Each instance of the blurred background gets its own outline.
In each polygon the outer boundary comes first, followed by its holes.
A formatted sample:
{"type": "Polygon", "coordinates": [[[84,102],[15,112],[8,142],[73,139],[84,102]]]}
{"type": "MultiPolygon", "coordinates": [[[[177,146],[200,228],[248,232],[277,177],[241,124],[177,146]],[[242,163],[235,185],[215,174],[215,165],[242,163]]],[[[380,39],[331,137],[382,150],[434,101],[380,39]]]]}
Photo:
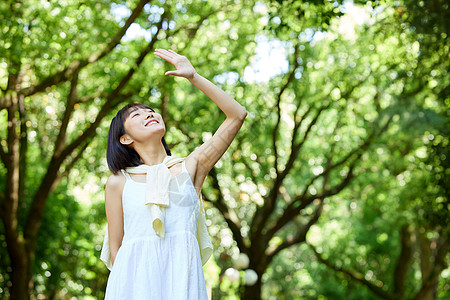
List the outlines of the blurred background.
{"type": "Polygon", "coordinates": [[[99,258],[105,227],[104,186],[110,174],[106,162],[106,143],[110,120],[123,105],[133,102],[145,103],[162,114],[167,128],[165,136],[173,155],[186,156],[214,133],[225,117],[215,104],[186,80],[163,75],[174,67],[152,54],[155,48],[172,49],[189,58],[199,74],[211,80],[242,104],[250,113],[233,143],[208,176],[202,189],[209,229],[215,252],[204,268],[207,285],[214,299],[449,299],[449,129],[450,85],[449,2],[444,0],[317,1],[275,0],[98,1],[42,0],[12,1],[1,1],[0,62],[0,293],[1,299],[103,299],[108,271],[99,258]]]}

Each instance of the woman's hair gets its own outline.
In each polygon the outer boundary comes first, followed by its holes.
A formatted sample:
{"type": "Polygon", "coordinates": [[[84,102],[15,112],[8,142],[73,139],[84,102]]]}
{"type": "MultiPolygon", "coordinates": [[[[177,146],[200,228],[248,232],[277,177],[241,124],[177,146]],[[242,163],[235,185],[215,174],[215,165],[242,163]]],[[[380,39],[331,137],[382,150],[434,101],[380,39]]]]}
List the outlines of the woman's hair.
{"type": "MultiPolygon", "coordinates": [[[[112,119],[109,131],[107,145],[107,163],[110,170],[115,174],[122,169],[129,167],[134,167],[143,164],[143,162],[137,152],[131,147],[120,143],[120,137],[125,134],[124,122],[129,115],[135,110],[140,109],[149,109],[154,112],[154,110],[147,105],[135,103],[131,103],[119,110],[115,117],[112,119]]],[[[167,154],[171,157],[171,153],[163,136],[162,140],[161,140],[167,154]]]]}

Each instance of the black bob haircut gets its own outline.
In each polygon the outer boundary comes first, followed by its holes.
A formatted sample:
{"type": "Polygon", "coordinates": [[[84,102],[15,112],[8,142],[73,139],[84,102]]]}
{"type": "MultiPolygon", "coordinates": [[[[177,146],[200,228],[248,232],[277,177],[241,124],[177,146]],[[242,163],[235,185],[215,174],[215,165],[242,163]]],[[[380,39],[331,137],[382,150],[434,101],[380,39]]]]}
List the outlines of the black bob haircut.
{"type": "MultiPolygon", "coordinates": [[[[107,144],[107,163],[110,170],[115,174],[122,169],[138,166],[144,163],[137,152],[132,148],[126,145],[120,144],[120,137],[125,134],[124,122],[129,115],[134,111],[138,109],[149,109],[154,112],[154,110],[147,105],[136,103],[132,103],[123,107],[112,120],[109,130],[107,144]]],[[[163,136],[161,141],[168,156],[172,155],[163,136]]]]}

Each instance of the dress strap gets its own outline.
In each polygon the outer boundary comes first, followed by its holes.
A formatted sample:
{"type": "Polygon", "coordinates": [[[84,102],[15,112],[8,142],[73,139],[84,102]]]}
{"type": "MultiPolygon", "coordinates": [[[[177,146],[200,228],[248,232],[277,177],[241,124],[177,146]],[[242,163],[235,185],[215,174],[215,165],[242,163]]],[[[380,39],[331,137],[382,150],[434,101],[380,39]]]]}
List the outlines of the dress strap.
{"type": "Polygon", "coordinates": [[[123,174],[127,179],[127,180],[131,180],[131,178],[129,174],[127,174],[129,173],[124,170],[122,168],[121,171],[123,174]]]}

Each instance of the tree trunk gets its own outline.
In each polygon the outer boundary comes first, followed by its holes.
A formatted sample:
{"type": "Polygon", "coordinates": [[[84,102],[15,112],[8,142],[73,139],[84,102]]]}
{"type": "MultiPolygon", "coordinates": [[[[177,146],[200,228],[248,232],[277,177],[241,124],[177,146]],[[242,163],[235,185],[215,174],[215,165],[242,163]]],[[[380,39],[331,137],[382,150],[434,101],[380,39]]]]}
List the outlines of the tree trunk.
{"type": "Polygon", "coordinates": [[[414,300],[436,300],[437,298],[437,292],[440,272],[435,272],[434,274],[430,275],[430,276],[423,284],[420,290],[415,297],[414,300]]]}
{"type": "Polygon", "coordinates": [[[11,259],[11,265],[12,269],[11,276],[11,282],[12,284],[10,288],[10,300],[30,300],[30,292],[31,270],[31,266],[29,254],[25,252],[20,255],[16,255],[17,258],[11,259]]]}
{"type": "MultiPolygon", "coordinates": [[[[27,241],[20,232],[19,217],[20,219],[20,191],[19,186],[20,182],[19,178],[20,150],[20,136],[17,132],[21,125],[17,114],[19,105],[23,105],[23,95],[19,95],[11,91],[7,99],[9,104],[7,108],[8,118],[7,136],[8,152],[3,162],[7,170],[5,192],[5,199],[2,199],[4,208],[1,217],[4,226],[7,251],[9,255],[11,266],[10,278],[12,285],[10,289],[10,300],[21,300],[30,299],[29,292],[29,285],[31,277],[31,253],[27,247],[27,241]]],[[[15,88],[19,82],[17,79],[18,75],[13,77],[10,74],[8,84],[15,88]]]]}
{"type": "Polygon", "coordinates": [[[427,286],[422,288],[419,292],[414,299],[415,300],[433,300],[437,299],[437,291],[438,281],[439,277],[438,276],[435,278],[433,278],[432,282],[428,285],[427,286]]]}
{"type": "Polygon", "coordinates": [[[262,282],[262,276],[264,273],[265,269],[265,267],[263,271],[258,270],[254,270],[258,273],[258,278],[255,284],[251,286],[244,285],[244,291],[242,299],[247,300],[261,300],[262,282]]]}
{"type": "Polygon", "coordinates": [[[403,225],[400,231],[400,239],[401,251],[399,255],[394,273],[394,294],[396,298],[400,300],[405,298],[406,277],[408,272],[411,260],[412,254],[412,232],[411,228],[407,225],[403,225]]]}
{"type": "Polygon", "coordinates": [[[425,233],[425,229],[422,228],[417,231],[418,243],[419,243],[421,258],[422,284],[421,288],[413,300],[435,300],[437,297],[437,291],[440,274],[447,266],[445,259],[449,248],[450,242],[442,233],[436,240],[432,241],[427,238],[425,233]]]}
{"type": "Polygon", "coordinates": [[[9,272],[11,284],[9,288],[10,300],[30,300],[30,290],[32,287],[31,275],[32,267],[32,261],[34,257],[27,247],[26,241],[22,238],[14,233],[9,226],[9,223],[5,224],[5,235],[8,255],[10,260],[11,272],[9,272]]]}
{"type": "Polygon", "coordinates": [[[242,299],[247,300],[262,300],[261,295],[262,283],[260,277],[259,277],[256,283],[252,286],[245,286],[244,289],[244,294],[242,298],[242,299]]]}

